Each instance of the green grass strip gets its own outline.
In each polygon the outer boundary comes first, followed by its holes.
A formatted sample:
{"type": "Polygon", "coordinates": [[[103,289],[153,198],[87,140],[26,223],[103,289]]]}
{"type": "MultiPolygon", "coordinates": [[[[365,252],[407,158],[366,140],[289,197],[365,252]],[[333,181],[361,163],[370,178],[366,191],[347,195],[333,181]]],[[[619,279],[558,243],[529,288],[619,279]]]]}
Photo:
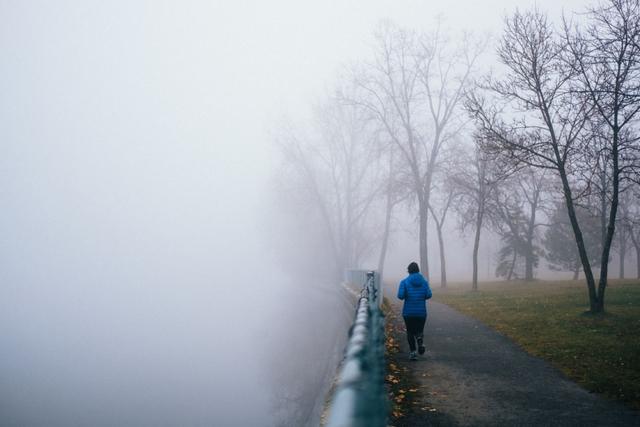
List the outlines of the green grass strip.
{"type": "Polygon", "coordinates": [[[549,362],[570,378],[589,390],[623,402],[640,410],[640,281],[614,281],[607,289],[605,303],[606,314],[594,316],[585,313],[588,308],[586,285],[579,281],[556,281],[480,283],[480,291],[470,292],[470,285],[450,287],[445,290],[434,288],[435,299],[479,320],[512,339],[528,352],[549,362]]]}

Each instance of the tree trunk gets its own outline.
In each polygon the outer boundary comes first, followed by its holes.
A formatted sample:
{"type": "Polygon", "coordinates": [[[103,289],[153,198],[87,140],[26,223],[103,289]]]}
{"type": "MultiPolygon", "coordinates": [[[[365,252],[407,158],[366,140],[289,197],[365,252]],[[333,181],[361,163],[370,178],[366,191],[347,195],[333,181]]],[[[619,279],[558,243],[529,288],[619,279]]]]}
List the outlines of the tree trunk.
{"type": "Polygon", "coordinates": [[[440,254],[441,288],[446,288],[447,284],[446,263],[446,259],[444,241],[442,231],[443,225],[445,221],[448,210],[453,199],[453,193],[449,193],[448,198],[442,212],[440,218],[433,209],[430,204],[429,209],[436,224],[440,254]]]}
{"type": "Polygon", "coordinates": [[[384,268],[390,232],[391,219],[393,207],[392,198],[390,189],[388,189],[385,219],[385,223],[382,241],[382,245],[379,257],[378,264],[378,270],[380,278],[382,284],[384,268]]]}
{"type": "Polygon", "coordinates": [[[619,263],[619,278],[624,280],[625,276],[625,268],[626,248],[627,244],[626,227],[623,226],[619,228],[619,242],[620,246],[619,255],[620,258],[619,263]]]}
{"type": "Polygon", "coordinates": [[[636,246],[635,247],[636,258],[637,274],[637,278],[640,279],[640,247],[636,246]]]}
{"type": "Polygon", "coordinates": [[[439,242],[440,258],[441,280],[441,285],[440,283],[441,288],[446,288],[447,284],[446,267],[444,240],[442,234],[442,224],[437,224],[438,242],[439,242]]]}
{"type": "Polygon", "coordinates": [[[531,208],[527,232],[526,248],[525,267],[525,275],[524,279],[527,281],[532,281],[534,277],[533,273],[534,263],[534,243],[533,243],[535,235],[534,235],[536,216],[536,212],[538,203],[537,198],[535,194],[533,203],[531,204],[531,208]]]}
{"type": "MultiPolygon", "coordinates": [[[[580,260],[584,272],[589,294],[590,309],[593,313],[597,311],[597,297],[595,281],[584,242],[584,239],[577,218],[573,201],[572,192],[563,166],[560,166],[559,172],[562,183],[563,193],[568,214],[576,242],[580,260]]],[[[560,156],[557,152],[555,157],[560,158],[560,156]]]]}
{"type": "Polygon", "coordinates": [[[525,258],[525,275],[524,279],[528,281],[532,281],[533,279],[533,266],[534,262],[533,249],[531,243],[532,242],[528,242],[527,250],[527,254],[525,258]]]}
{"type": "Polygon", "coordinates": [[[419,199],[419,246],[420,268],[425,277],[429,277],[428,252],[427,238],[428,236],[428,206],[422,195],[419,199]]]}
{"type": "Polygon", "coordinates": [[[614,117],[612,159],[613,164],[612,179],[612,184],[613,188],[611,204],[608,221],[607,233],[604,247],[602,252],[600,277],[598,287],[596,308],[591,312],[600,313],[604,312],[605,293],[607,284],[609,258],[612,240],[615,233],[615,224],[619,200],[619,179],[618,146],[619,140],[617,120],[617,112],[614,117]]]}
{"type": "Polygon", "coordinates": [[[605,246],[607,237],[607,229],[606,206],[606,187],[607,187],[605,166],[603,160],[602,173],[601,171],[600,182],[601,189],[600,192],[600,220],[601,242],[601,250],[603,250],[605,246]]]}
{"type": "Polygon", "coordinates": [[[482,226],[484,210],[484,203],[481,202],[477,213],[475,234],[473,252],[473,267],[472,286],[472,290],[477,291],[478,289],[478,255],[480,239],[480,235],[482,226]]]}
{"type": "Polygon", "coordinates": [[[509,271],[508,273],[507,280],[508,281],[512,280],[513,275],[517,258],[517,252],[515,249],[513,252],[513,256],[509,271]]]}
{"type": "Polygon", "coordinates": [[[631,240],[635,250],[636,258],[636,262],[637,278],[640,279],[640,242],[637,238],[633,228],[630,228],[629,231],[631,240]]]}

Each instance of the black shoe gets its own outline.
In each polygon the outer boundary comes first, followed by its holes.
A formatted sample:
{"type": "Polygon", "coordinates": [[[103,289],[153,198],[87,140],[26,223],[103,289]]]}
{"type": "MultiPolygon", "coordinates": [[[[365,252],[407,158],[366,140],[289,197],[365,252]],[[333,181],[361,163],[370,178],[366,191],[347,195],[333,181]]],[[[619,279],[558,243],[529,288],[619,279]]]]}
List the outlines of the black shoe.
{"type": "Polygon", "coordinates": [[[421,356],[422,355],[425,353],[426,349],[424,345],[423,344],[423,340],[422,338],[418,338],[417,340],[418,344],[418,352],[421,356]]]}

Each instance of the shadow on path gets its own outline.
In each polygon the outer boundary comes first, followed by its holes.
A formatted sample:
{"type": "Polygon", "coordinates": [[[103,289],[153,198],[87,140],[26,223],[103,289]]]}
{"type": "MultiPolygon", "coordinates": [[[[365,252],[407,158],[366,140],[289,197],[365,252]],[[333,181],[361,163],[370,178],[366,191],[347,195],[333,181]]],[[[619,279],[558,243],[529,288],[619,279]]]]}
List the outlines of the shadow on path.
{"type": "Polygon", "coordinates": [[[590,393],[567,379],[559,372],[542,360],[529,355],[510,340],[472,318],[463,315],[441,303],[429,302],[429,315],[425,331],[426,354],[413,362],[408,361],[408,349],[402,321],[400,303],[395,300],[392,304],[393,311],[387,318],[395,339],[400,345],[400,352],[392,355],[399,377],[418,391],[410,394],[404,415],[397,418],[391,417],[390,422],[395,427],[414,426],[640,426],[640,414],[620,404],[590,393]]]}

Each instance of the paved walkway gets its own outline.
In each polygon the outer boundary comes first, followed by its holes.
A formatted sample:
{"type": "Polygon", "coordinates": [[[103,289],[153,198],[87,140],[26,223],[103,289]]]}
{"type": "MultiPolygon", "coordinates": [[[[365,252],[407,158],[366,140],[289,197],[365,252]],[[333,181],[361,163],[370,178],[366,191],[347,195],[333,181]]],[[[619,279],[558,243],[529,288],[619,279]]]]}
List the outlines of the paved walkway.
{"type": "Polygon", "coordinates": [[[465,316],[443,304],[429,301],[429,316],[425,330],[426,353],[415,362],[410,362],[407,357],[408,347],[400,314],[400,303],[394,302],[394,314],[387,317],[392,324],[395,337],[400,343],[400,352],[396,357],[401,375],[409,375],[418,392],[408,394],[410,411],[404,416],[389,423],[396,426],[640,426],[640,414],[621,405],[585,391],[542,360],[529,355],[507,338],[490,329],[474,319],[465,316]]]}

